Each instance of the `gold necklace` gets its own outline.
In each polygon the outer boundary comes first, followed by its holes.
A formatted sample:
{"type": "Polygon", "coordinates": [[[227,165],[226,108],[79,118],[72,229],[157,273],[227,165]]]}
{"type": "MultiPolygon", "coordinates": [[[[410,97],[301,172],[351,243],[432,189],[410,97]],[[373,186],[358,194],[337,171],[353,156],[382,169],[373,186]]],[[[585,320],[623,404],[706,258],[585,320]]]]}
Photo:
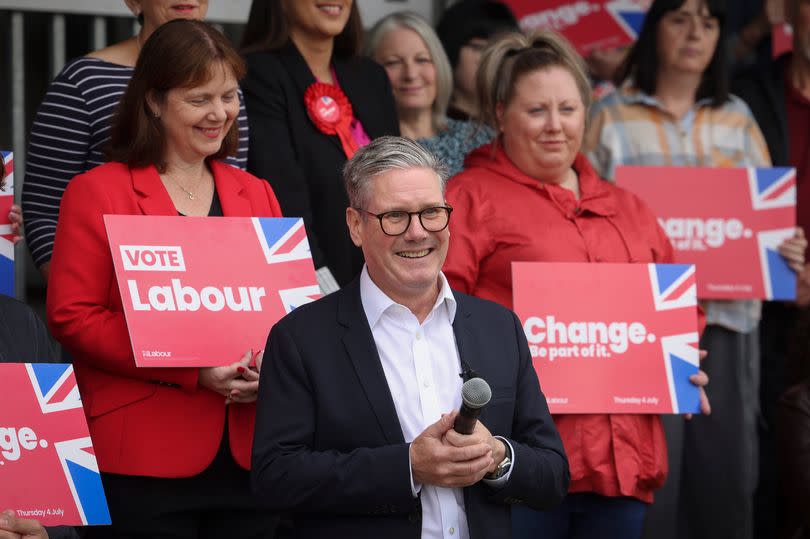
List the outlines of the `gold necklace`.
{"type": "Polygon", "coordinates": [[[176,181],[173,178],[172,181],[187,195],[190,200],[195,200],[195,196],[193,192],[185,188],[176,181]]]}

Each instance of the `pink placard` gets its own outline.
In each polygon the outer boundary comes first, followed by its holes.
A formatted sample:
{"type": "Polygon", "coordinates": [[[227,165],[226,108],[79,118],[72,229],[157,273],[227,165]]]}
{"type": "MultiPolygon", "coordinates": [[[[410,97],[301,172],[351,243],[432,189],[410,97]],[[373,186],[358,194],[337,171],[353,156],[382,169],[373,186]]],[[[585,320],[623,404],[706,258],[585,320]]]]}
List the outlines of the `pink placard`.
{"type": "Polygon", "coordinates": [[[235,362],[249,349],[256,351],[263,349],[271,326],[291,310],[320,296],[303,222],[300,218],[207,218],[155,216],[107,216],[105,222],[135,359],[138,366],[159,367],[196,367],[225,365],[235,362]]]}
{"type": "Polygon", "coordinates": [[[696,264],[698,272],[698,297],[702,299],[767,299],[794,300],[796,291],[796,276],[776,250],[783,240],[793,236],[795,224],[796,184],[795,169],[784,168],[634,167],[616,167],[616,180],[619,185],[637,194],[649,205],[675,248],[677,262],[696,264]]]}
{"type": "Polygon", "coordinates": [[[571,41],[581,55],[586,56],[595,50],[622,47],[634,42],[640,31],[650,0],[593,0],[589,1],[553,0],[506,0],[524,32],[539,29],[556,31],[571,41]]]}
{"type": "Polygon", "coordinates": [[[694,265],[556,263],[514,262],[512,266],[514,309],[522,322],[538,377],[551,413],[694,413],[699,411],[699,391],[687,379],[698,370],[698,329],[694,265]]]}
{"type": "Polygon", "coordinates": [[[14,510],[19,518],[36,519],[46,526],[110,524],[110,517],[93,448],[72,366],[67,364],[10,364],[0,364],[0,499],[0,508],[14,510]]]}

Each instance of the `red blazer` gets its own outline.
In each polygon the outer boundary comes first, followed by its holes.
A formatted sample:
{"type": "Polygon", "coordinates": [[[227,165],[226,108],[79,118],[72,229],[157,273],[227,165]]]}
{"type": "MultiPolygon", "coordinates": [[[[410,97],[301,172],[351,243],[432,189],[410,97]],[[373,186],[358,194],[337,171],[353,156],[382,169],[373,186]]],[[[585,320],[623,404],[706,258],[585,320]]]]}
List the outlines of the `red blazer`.
{"type": "MultiPolygon", "coordinates": [[[[132,169],[122,163],[108,163],[73,178],[64,192],[56,234],[47,299],[47,316],[52,334],[71,353],[100,469],[110,473],[164,477],[188,477],[200,473],[212,462],[219,447],[225,421],[225,408],[223,396],[197,385],[199,368],[136,368],[103,221],[104,214],[147,215],[178,215],[155,167],[132,169]]],[[[212,161],[211,165],[224,216],[281,216],[280,207],[268,183],[224,163],[212,161]]],[[[249,468],[256,405],[235,404],[228,407],[229,441],[234,460],[245,469],[249,468]]]]}

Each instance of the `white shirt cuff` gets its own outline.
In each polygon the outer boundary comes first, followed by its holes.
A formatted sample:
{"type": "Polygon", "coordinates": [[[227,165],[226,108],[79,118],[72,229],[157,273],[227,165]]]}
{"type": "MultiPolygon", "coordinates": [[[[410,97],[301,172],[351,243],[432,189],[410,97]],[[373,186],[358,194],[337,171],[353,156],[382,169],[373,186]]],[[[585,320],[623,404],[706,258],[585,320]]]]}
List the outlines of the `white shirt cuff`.
{"type": "Polygon", "coordinates": [[[501,477],[494,479],[483,479],[484,483],[491,487],[495,487],[498,488],[503,486],[509,479],[513,470],[515,469],[516,456],[515,452],[510,442],[506,438],[499,436],[494,436],[494,438],[498,439],[508,446],[511,456],[511,463],[507,472],[501,477]]]}
{"type": "Polygon", "coordinates": [[[414,483],[413,474],[411,463],[411,455],[410,451],[411,443],[408,447],[409,463],[409,475],[411,487],[412,494],[415,499],[421,490],[422,485],[418,483],[414,483]]]}

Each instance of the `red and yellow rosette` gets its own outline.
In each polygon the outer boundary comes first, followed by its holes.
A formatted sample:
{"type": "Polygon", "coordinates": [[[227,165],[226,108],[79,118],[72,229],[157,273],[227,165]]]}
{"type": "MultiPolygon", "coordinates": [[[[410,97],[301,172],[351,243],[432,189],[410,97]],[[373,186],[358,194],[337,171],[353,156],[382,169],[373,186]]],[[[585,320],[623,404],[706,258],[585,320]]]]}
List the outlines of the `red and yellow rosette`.
{"type": "Polygon", "coordinates": [[[352,136],[350,128],[353,116],[352,106],[345,94],[337,86],[319,82],[316,82],[309,86],[304,95],[304,100],[308,115],[319,131],[327,135],[338,135],[348,160],[352,158],[359,146],[352,136]]]}

